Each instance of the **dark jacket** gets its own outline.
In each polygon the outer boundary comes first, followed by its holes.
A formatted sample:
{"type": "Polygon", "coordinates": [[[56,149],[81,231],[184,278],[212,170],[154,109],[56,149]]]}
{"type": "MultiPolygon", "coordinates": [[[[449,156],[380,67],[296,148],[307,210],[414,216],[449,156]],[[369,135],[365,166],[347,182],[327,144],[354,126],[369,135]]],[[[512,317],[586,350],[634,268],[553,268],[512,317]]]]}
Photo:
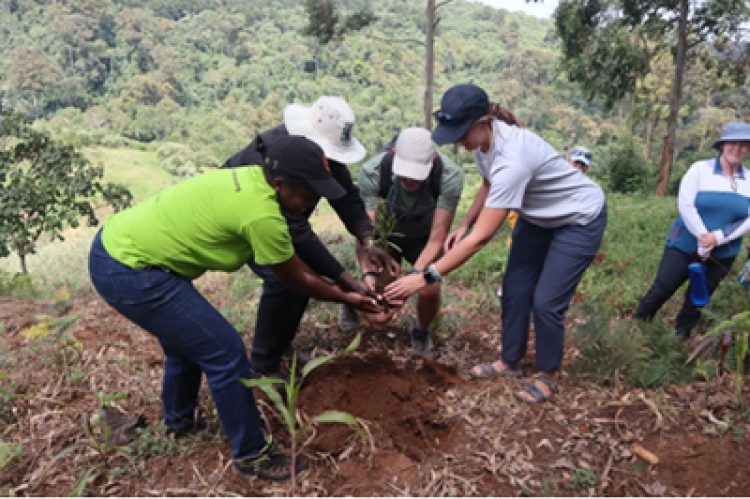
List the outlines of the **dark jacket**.
{"type": "MultiPolygon", "coordinates": [[[[285,214],[296,253],[309,267],[317,273],[335,281],[345,269],[328,250],[313,231],[309,221],[315,207],[299,216],[285,214]]],[[[335,179],[347,192],[345,196],[337,200],[329,202],[349,232],[360,241],[373,232],[373,226],[367,214],[358,189],[353,180],[347,166],[329,159],[331,173],[335,179]]],[[[261,164],[261,158],[255,149],[256,143],[255,138],[246,148],[230,158],[221,167],[228,168],[261,164]]],[[[260,134],[264,141],[270,141],[288,133],[284,124],[260,134]]]]}

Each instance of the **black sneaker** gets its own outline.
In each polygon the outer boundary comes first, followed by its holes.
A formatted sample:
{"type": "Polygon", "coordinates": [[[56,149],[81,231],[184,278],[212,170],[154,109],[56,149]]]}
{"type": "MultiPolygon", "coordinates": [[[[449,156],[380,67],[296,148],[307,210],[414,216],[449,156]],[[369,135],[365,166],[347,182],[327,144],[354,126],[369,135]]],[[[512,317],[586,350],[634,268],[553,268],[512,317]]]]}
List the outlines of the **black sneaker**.
{"type": "MultiPolygon", "coordinates": [[[[235,460],[233,463],[233,469],[236,474],[246,477],[257,477],[268,480],[275,481],[282,481],[289,480],[292,475],[292,460],[289,454],[278,452],[272,440],[261,452],[258,456],[241,460],[235,460]]],[[[308,468],[308,460],[304,456],[298,455],[296,461],[295,472],[298,473],[308,468]]]]}
{"type": "Polygon", "coordinates": [[[166,434],[169,435],[173,435],[175,439],[180,439],[196,435],[206,430],[208,426],[206,420],[200,418],[195,421],[191,423],[184,427],[180,428],[167,427],[166,434]]]}
{"type": "Polygon", "coordinates": [[[431,348],[431,339],[429,330],[422,330],[415,326],[411,333],[411,340],[412,356],[430,358],[432,357],[431,348]]]}

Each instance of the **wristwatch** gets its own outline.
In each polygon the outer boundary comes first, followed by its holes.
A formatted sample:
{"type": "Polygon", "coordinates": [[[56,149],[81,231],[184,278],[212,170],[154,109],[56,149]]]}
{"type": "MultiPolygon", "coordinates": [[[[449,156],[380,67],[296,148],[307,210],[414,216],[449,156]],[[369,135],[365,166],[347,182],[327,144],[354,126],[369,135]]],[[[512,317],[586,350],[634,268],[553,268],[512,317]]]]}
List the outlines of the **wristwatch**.
{"type": "Polygon", "coordinates": [[[442,282],[443,278],[432,263],[423,271],[423,276],[426,282],[430,284],[437,282],[442,282]]]}

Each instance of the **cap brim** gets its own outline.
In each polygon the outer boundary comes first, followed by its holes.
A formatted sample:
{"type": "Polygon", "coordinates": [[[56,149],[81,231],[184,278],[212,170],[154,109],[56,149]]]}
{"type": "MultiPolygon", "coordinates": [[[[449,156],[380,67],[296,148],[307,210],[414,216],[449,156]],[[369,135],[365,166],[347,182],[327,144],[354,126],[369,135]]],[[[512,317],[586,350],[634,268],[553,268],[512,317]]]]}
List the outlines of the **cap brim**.
{"type": "Polygon", "coordinates": [[[423,181],[428,177],[432,167],[432,161],[428,164],[424,164],[416,162],[412,162],[401,159],[398,155],[394,155],[393,160],[393,173],[396,175],[419,181],[423,181]]]}
{"type": "Polygon", "coordinates": [[[305,182],[319,195],[333,201],[340,199],[346,195],[346,191],[332,176],[327,178],[314,180],[305,179],[305,182]]]}
{"type": "Polygon", "coordinates": [[[309,107],[296,104],[291,104],[286,106],[284,113],[284,123],[287,130],[290,135],[295,135],[302,136],[314,142],[323,149],[325,155],[328,158],[343,164],[352,164],[360,162],[366,156],[366,150],[356,138],[352,137],[348,145],[344,146],[332,143],[328,138],[319,133],[312,127],[311,108],[309,107]]]}
{"type": "Polygon", "coordinates": [[[466,122],[458,125],[448,125],[444,123],[440,123],[433,131],[431,135],[432,140],[439,145],[458,142],[457,141],[462,138],[474,122],[466,122]]]}

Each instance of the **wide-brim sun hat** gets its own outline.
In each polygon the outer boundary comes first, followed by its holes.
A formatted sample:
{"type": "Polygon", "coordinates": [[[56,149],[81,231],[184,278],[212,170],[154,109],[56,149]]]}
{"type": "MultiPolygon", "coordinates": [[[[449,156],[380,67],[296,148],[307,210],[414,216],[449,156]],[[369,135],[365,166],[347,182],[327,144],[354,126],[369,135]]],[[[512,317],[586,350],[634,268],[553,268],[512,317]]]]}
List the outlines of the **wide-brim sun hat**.
{"type": "Polygon", "coordinates": [[[723,142],[732,141],[743,141],[750,142],[750,124],[743,122],[731,122],[725,126],[719,139],[713,144],[712,148],[720,151],[720,146],[723,142]]]}
{"type": "Polygon", "coordinates": [[[395,153],[393,157],[393,173],[398,176],[420,181],[424,180],[429,176],[437,150],[436,144],[432,141],[430,132],[424,128],[415,128],[406,128],[399,135],[395,147],[395,153]]]}
{"type": "Polygon", "coordinates": [[[441,100],[440,110],[435,112],[434,116],[437,122],[437,126],[432,133],[432,140],[438,144],[454,143],[461,139],[472,125],[478,120],[490,112],[490,104],[486,92],[478,86],[471,84],[458,84],[446,91],[441,100]]]}
{"type": "Polygon", "coordinates": [[[284,123],[289,134],[303,136],[319,145],[329,159],[345,164],[352,164],[360,161],[366,156],[366,150],[358,140],[353,136],[352,131],[356,120],[353,111],[343,98],[332,96],[322,96],[311,106],[307,106],[296,104],[287,105],[284,111],[284,123]]]}

